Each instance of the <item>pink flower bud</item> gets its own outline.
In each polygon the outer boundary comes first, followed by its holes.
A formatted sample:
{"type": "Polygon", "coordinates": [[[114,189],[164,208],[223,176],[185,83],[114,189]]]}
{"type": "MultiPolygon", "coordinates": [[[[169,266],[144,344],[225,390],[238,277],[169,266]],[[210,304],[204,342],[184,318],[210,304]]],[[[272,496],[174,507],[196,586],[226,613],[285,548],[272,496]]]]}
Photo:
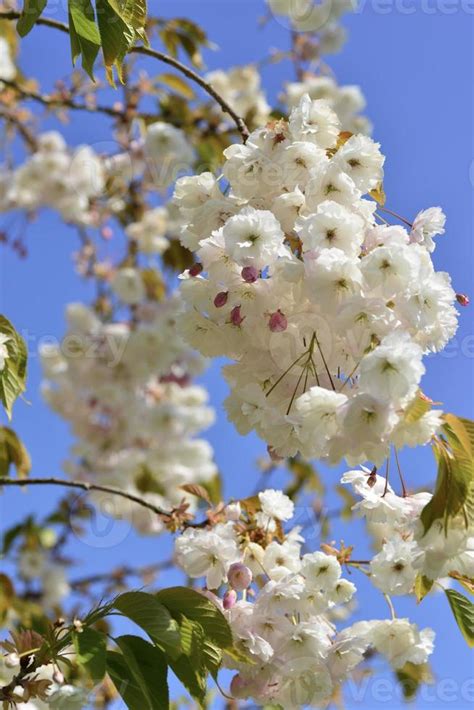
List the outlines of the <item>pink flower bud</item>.
{"type": "Polygon", "coordinates": [[[108,226],[104,226],[101,230],[101,236],[104,240],[108,240],[112,239],[113,235],[113,230],[108,226]]]}
{"type": "Polygon", "coordinates": [[[228,610],[232,608],[235,604],[237,600],[237,595],[236,591],[232,589],[226,592],[223,599],[223,606],[225,610],[228,610]]]}
{"type": "Polygon", "coordinates": [[[241,306],[239,305],[240,306],[235,306],[232,310],[230,316],[231,322],[233,325],[240,326],[244,319],[241,314],[241,306]]]}
{"type": "Polygon", "coordinates": [[[52,678],[54,682],[60,685],[64,684],[64,676],[61,672],[61,671],[57,669],[53,674],[52,678]]]}
{"type": "Polygon", "coordinates": [[[458,293],[457,295],[456,293],[456,299],[459,304],[464,307],[468,306],[470,304],[470,300],[468,296],[467,295],[458,293]]]}
{"type": "Polygon", "coordinates": [[[196,263],[190,267],[189,271],[189,275],[193,277],[197,276],[202,272],[203,268],[202,264],[198,263],[196,263]]]}
{"type": "Polygon", "coordinates": [[[214,300],[214,305],[216,308],[220,308],[224,306],[227,302],[228,298],[228,292],[219,292],[216,296],[214,300]]]}
{"type": "Polygon", "coordinates": [[[242,591],[247,589],[252,582],[252,572],[247,566],[241,563],[235,563],[230,566],[227,577],[231,587],[237,591],[242,591]]]}
{"type": "Polygon", "coordinates": [[[285,460],[285,458],[277,454],[275,450],[272,446],[268,445],[267,447],[267,451],[272,462],[279,463],[285,460]]]}
{"type": "Polygon", "coordinates": [[[259,277],[259,272],[255,267],[247,266],[242,269],[241,275],[243,280],[247,283],[254,283],[259,277]]]}
{"type": "Polygon", "coordinates": [[[269,327],[272,332],[282,332],[286,330],[288,326],[288,322],[286,317],[279,308],[275,313],[271,314],[269,322],[269,327]]]}

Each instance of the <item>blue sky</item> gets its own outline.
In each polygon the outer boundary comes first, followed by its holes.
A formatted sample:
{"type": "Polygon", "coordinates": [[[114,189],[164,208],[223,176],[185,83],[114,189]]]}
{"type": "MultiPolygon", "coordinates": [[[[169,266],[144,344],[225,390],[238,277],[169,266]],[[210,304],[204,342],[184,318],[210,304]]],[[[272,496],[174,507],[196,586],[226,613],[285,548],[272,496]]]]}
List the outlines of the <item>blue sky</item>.
{"type": "MultiPolygon", "coordinates": [[[[387,157],[385,185],[388,207],[410,218],[423,208],[441,204],[448,216],[447,234],[439,239],[434,258],[437,268],[451,272],[456,291],[473,294],[473,197],[474,171],[472,78],[473,11],[469,2],[403,2],[362,2],[360,11],[344,19],[350,36],[342,53],[328,60],[341,83],[359,83],[368,101],[367,112],[375,127],[374,135],[387,157]]],[[[36,350],[39,341],[49,336],[60,337],[64,329],[64,305],[71,300],[88,300],[89,290],[73,273],[71,253],[78,247],[75,232],[62,224],[54,214],[44,212],[27,230],[28,258],[22,261],[4,247],[0,251],[0,308],[30,339],[30,372],[27,396],[29,403],[19,402],[14,411],[14,426],[31,451],[36,476],[58,475],[71,440],[66,427],[43,403],[38,391],[41,377],[36,350]]],[[[260,60],[272,47],[288,47],[290,38],[285,26],[273,20],[263,29],[257,27],[257,18],[264,14],[264,3],[254,0],[150,0],[150,13],[166,16],[188,16],[201,24],[220,49],[204,54],[209,69],[260,60]]],[[[435,629],[438,641],[432,664],[439,680],[436,693],[418,700],[415,707],[436,709],[447,705],[462,710],[474,700],[472,659],[441,594],[428,597],[417,610],[411,601],[395,600],[397,611],[435,629]]],[[[445,353],[428,359],[423,391],[442,403],[445,410],[473,418],[474,331],[471,307],[462,310],[459,332],[445,353]]],[[[253,436],[241,438],[226,420],[221,406],[227,391],[217,364],[212,365],[203,378],[219,417],[209,434],[225,483],[226,496],[247,496],[256,484],[255,459],[265,453],[265,446],[253,436]]],[[[99,571],[124,563],[145,564],[167,557],[170,539],[139,539],[125,523],[99,521],[83,540],[75,539],[68,552],[83,563],[77,574],[99,571]]],[[[36,75],[45,91],[58,78],[68,73],[70,64],[68,41],[63,35],[38,27],[23,43],[19,62],[26,75],[36,75]]],[[[27,513],[51,510],[59,494],[56,489],[36,489],[28,494],[10,489],[0,498],[1,529],[5,529],[27,513]]],[[[64,131],[71,144],[110,142],[109,124],[104,119],[75,113],[64,131]]],[[[436,470],[429,451],[402,453],[402,463],[407,481],[414,487],[433,481],[436,470]]],[[[359,696],[352,692],[347,707],[373,709],[403,706],[387,689],[371,686],[359,696]]],[[[361,579],[354,579],[361,591],[356,619],[386,616],[385,600],[361,579]]],[[[294,80],[290,63],[266,67],[262,78],[271,104],[285,81],[294,80]]],[[[368,548],[361,525],[337,528],[334,536],[352,543],[362,555],[368,548]]],[[[327,484],[338,481],[340,469],[321,468],[327,484]]],[[[153,75],[162,69],[146,58],[140,61],[153,75]]],[[[281,473],[270,480],[273,486],[285,480],[281,473]]],[[[4,226],[10,219],[2,215],[0,225],[4,226]]],[[[217,699],[213,707],[223,707],[217,699]]],[[[20,221],[12,229],[20,230],[20,221]]]]}

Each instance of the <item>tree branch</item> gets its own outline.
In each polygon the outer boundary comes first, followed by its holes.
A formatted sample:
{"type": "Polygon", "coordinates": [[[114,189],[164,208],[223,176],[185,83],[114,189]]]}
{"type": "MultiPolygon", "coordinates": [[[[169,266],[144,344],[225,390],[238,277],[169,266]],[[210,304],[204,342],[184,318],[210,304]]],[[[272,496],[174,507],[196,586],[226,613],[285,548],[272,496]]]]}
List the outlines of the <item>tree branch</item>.
{"type": "Polygon", "coordinates": [[[205,79],[188,67],[176,59],[166,54],[153,49],[141,46],[131,48],[130,53],[141,54],[155,58],[173,67],[200,86],[219,104],[224,113],[227,113],[235,123],[244,143],[245,143],[250,134],[249,130],[243,118],[238,115],[232,108],[205,79]]]}
{"type": "MultiPolygon", "coordinates": [[[[64,23],[54,20],[47,18],[40,17],[36,20],[35,24],[51,27],[58,30],[63,32],[69,34],[69,30],[68,26],[64,23]]],[[[21,12],[11,11],[7,11],[5,12],[0,12],[0,20],[18,20],[21,16],[21,12]]]]}
{"type": "MultiPolygon", "coordinates": [[[[244,144],[249,136],[249,130],[245,122],[207,81],[193,70],[180,62],[180,61],[160,51],[145,47],[138,46],[130,48],[130,53],[140,54],[149,56],[169,65],[176,69],[181,73],[198,85],[205,91],[220,105],[221,109],[231,117],[241,135],[244,144]]],[[[45,18],[37,18],[36,24],[52,27],[66,33],[70,33],[67,25],[63,23],[45,18]]],[[[9,20],[15,20],[20,18],[20,12],[8,11],[10,12],[0,12],[0,19],[9,20]]]]}
{"type": "Polygon", "coordinates": [[[82,490],[87,492],[96,491],[118,496],[149,510],[158,516],[164,519],[165,524],[176,520],[176,528],[182,527],[184,528],[193,527],[204,527],[209,522],[205,520],[200,523],[192,523],[187,520],[182,518],[183,513],[180,509],[176,509],[169,511],[164,510],[157,506],[144,500],[140,497],[117,488],[93,483],[78,481],[73,481],[51,477],[49,478],[36,478],[22,479],[0,478],[0,488],[3,486],[13,486],[24,487],[38,485],[51,485],[72,488],[82,490]]]}

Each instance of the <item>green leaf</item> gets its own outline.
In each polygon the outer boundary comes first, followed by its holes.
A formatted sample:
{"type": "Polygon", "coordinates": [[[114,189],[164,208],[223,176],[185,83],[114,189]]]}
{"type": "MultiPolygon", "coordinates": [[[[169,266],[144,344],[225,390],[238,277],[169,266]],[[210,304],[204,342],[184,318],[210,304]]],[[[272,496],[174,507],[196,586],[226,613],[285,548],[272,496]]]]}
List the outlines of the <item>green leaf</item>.
{"type": "Polygon", "coordinates": [[[22,12],[17,24],[17,30],[21,37],[25,36],[30,32],[37,20],[41,15],[47,3],[47,0],[24,0],[22,12]]]}
{"type": "Polygon", "coordinates": [[[107,77],[111,85],[115,86],[113,71],[113,66],[117,67],[120,80],[123,81],[121,70],[123,59],[135,41],[136,33],[133,27],[125,22],[115,11],[108,0],[96,0],[96,12],[107,77]]]}
{"type": "Polygon", "coordinates": [[[474,647],[474,605],[464,596],[456,591],[451,589],[445,590],[450,606],[459,628],[461,631],[469,647],[474,647]]]}
{"type": "Polygon", "coordinates": [[[8,351],[8,356],[4,358],[3,368],[0,372],[0,401],[2,402],[9,419],[11,419],[12,409],[13,404],[18,396],[25,391],[27,360],[27,351],[25,343],[21,337],[16,331],[11,323],[4,316],[0,316],[0,336],[3,336],[1,344],[8,351]]]}
{"type": "Polygon", "coordinates": [[[430,666],[426,663],[417,665],[408,661],[403,667],[396,672],[397,679],[402,687],[404,697],[406,700],[410,700],[416,697],[419,687],[423,683],[431,683],[433,678],[430,666]]]}
{"type": "Polygon", "coordinates": [[[124,656],[120,653],[112,651],[107,651],[107,671],[118,692],[124,701],[129,710],[144,710],[149,707],[147,698],[141,688],[124,656]]]}
{"type": "Polygon", "coordinates": [[[459,445],[469,457],[474,458],[474,422],[470,420],[457,417],[452,414],[445,414],[443,417],[446,423],[444,429],[449,442],[456,449],[459,445]]]}
{"type": "Polygon", "coordinates": [[[404,423],[414,423],[420,419],[431,410],[433,403],[419,390],[416,396],[408,406],[405,412],[403,420],[404,423]]]}
{"type": "Polygon", "coordinates": [[[91,628],[85,628],[79,633],[73,633],[73,641],[76,654],[76,658],[79,665],[83,666],[93,681],[98,682],[102,680],[106,671],[106,662],[107,644],[105,635],[91,628]]]}
{"type": "Polygon", "coordinates": [[[232,632],[226,619],[214,603],[198,592],[184,587],[174,587],[162,590],[156,594],[156,599],[168,609],[173,614],[183,614],[192,621],[198,622],[204,631],[206,639],[223,649],[233,646],[232,632]]]}
{"type": "Polygon", "coordinates": [[[156,78],[160,83],[164,84],[179,94],[190,100],[194,99],[195,95],[194,91],[189,85],[183,78],[176,74],[168,73],[164,73],[157,76],[156,78]]]}
{"type": "Polygon", "coordinates": [[[7,427],[0,427],[0,476],[7,476],[12,463],[15,467],[19,478],[26,478],[31,470],[31,460],[26,448],[13,430],[7,427]]]}
{"type": "Polygon", "coordinates": [[[434,581],[421,574],[419,574],[416,579],[415,584],[415,593],[418,603],[420,603],[433,587],[434,581]]]}
{"type": "Polygon", "coordinates": [[[204,648],[205,639],[202,627],[197,623],[191,621],[182,615],[178,615],[183,653],[176,658],[169,658],[168,661],[171,668],[175,674],[192,696],[202,707],[206,694],[206,688],[207,668],[205,663],[204,648]]]}
{"type": "Polygon", "coordinates": [[[10,550],[12,546],[19,536],[23,534],[27,526],[27,521],[18,524],[10,528],[4,533],[2,542],[1,553],[2,555],[6,555],[10,550]]]}
{"type": "Polygon", "coordinates": [[[474,595],[474,578],[468,577],[457,572],[449,572],[449,577],[457,581],[472,595],[474,595]]]}
{"type": "Polygon", "coordinates": [[[181,651],[181,645],[180,636],[177,624],[168,610],[156,596],[142,592],[127,592],[117,597],[112,603],[113,607],[135,623],[146,632],[155,643],[172,657],[177,657],[181,651]]]}
{"type": "Polygon", "coordinates": [[[69,0],[69,23],[72,59],[74,65],[79,56],[82,56],[82,66],[89,76],[94,80],[93,69],[100,47],[101,39],[96,23],[94,10],[90,0],[69,0]]]}
{"type": "MultiPolygon", "coordinates": [[[[444,443],[436,443],[433,448],[438,462],[438,473],[435,491],[431,500],[423,509],[421,513],[421,519],[424,526],[425,533],[429,530],[434,522],[439,519],[443,519],[445,531],[447,531],[450,519],[462,512],[466,512],[466,506],[470,504],[472,493],[474,472],[472,459],[468,456],[462,447],[457,446],[449,451],[444,443]]],[[[452,443],[452,436],[449,443],[452,443]]]]}
{"type": "Polygon", "coordinates": [[[109,4],[117,15],[128,25],[137,30],[142,30],[145,28],[147,17],[147,4],[146,0],[108,0],[109,4]]]}
{"type": "Polygon", "coordinates": [[[146,699],[146,704],[141,706],[139,710],[163,710],[169,708],[169,695],[167,679],[167,664],[163,652],[140,637],[128,635],[119,637],[115,640],[122,652],[130,672],[146,699]]]}

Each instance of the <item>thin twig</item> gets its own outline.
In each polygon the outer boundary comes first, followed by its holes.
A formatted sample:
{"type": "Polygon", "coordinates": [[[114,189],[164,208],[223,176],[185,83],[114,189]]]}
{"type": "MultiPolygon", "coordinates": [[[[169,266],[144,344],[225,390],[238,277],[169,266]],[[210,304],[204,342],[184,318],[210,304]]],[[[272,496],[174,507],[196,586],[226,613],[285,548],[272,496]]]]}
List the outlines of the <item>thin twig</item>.
{"type": "MultiPolygon", "coordinates": [[[[158,516],[169,520],[173,519],[175,511],[166,511],[155,505],[144,500],[140,497],[117,488],[87,482],[77,481],[73,481],[51,477],[52,478],[36,478],[22,479],[0,478],[0,488],[3,486],[11,486],[26,487],[32,485],[49,485],[73,488],[89,492],[94,491],[107,493],[118,496],[149,510],[158,516]]],[[[207,524],[207,520],[197,524],[184,521],[181,523],[183,527],[201,527],[207,524]]]]}
{"type": "MultiPolygon", "coordinates": [[[[226,112],[235,123],[244,143],[249,136],[249,130],[243,118],[239,116],[223,98],[205,79],[178,60],[162,52],[147,47],[139,46],[130,48],[130,53],[140,54],[152,57],[175,68],[206,91],[220,106],[225,114],[226,112]]],[[[35,24],[48,26],[59,30],[65,33],[69,33],[69,29],[67,25],[61,22],[41,17],[37,19],[35,24]]],[[[0,12],[0,20],[17,20],[22,14],[12,11],[7,12],[0,12]]]]}
{"type": "MultiPolygon", "coordinates": [[[[51,27],[58,30],[63,32],[69,34],[69,28],[65,23],[47,18],[39,17],[35,22],[35,24],[51,27]]],[[[0,20],[18,20],[21,16],[21,12],[11,11],[7,11],[5,12],[0,12],[0,20]]]]}
{"type": "MultiPolygon", "coordinates": [[[[105,114],[115,118],[126,119],[126,111],[119,109],[103,105],[98,105],[75,102],[72,98],[41,94],[24,88],[14,81],[2,79],[2,84],[16,91],[22,98],[34,101],[41,104],[49,109],[64,108],[75,110],[105,114]]],[[[152,114],[144,114],[136,113],[135,115],[139,117],[148,118],[152,114]]]]}

